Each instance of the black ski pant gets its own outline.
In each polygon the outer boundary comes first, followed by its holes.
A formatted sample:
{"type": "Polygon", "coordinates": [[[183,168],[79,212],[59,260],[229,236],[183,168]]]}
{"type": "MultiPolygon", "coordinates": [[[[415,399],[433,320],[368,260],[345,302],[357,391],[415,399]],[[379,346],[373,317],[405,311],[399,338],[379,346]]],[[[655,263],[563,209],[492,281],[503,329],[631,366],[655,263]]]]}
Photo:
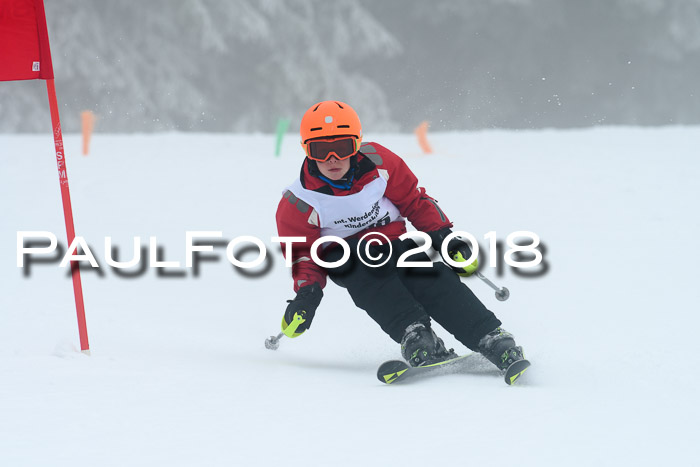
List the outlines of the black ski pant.
{"type": "MultiPolygon", "coordinates": [[[[364,310],[395,341],[400,343],[406,327],[417,321],[429,323],[432,318],[464,345],[473,350],[478,350],[478,341],[488,333],[501,325],[501,321],[488,309],[481,302],[450,268],[441,261],[434,262],[431,268],[397,267],[397,260],[402,253],[417,246],[412,240],[392,241],[393,252],[388,262],[383,266],[374,268],[363,264],[357,256],[357,240],[347,240],[351,250],[350,258],[344,265],[326,270],[333,282],[347,289],[356,306],[364,310]]],[[[330,262],[339,260],[343,254],[342,248],[336,247],[324,255],[324,260],[330,262]]],[[[370,254],[375,257],[383,252],[385,260],[388,252],[388,245],[370,247],[370,254]]],[[[430,257],[423,252],[409,256],[408,261],[431,261],[430,257]]],[[[363,255],[366,262],[371,261],[363,255]]]]}

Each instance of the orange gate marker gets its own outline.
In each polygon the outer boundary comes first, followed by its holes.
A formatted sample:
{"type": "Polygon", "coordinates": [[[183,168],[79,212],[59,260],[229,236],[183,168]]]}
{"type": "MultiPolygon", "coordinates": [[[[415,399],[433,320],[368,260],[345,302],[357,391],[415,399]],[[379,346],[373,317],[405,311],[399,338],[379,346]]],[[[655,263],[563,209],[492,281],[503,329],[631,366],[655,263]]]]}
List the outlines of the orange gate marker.
{"type": "Polygon", "coordinates": [[[86,110],[81,113],[82,126],[83,146],[83,150],[82,154],[86,157],[89,153],[89,147],[91,135],[94,127],[95,120],[95,116],[92,111],[86,110]]]}
{"type": "Polygon", "coordinates": [[[428,121],[423,121],[414,131],[416,135],[420,146],[425,154],[429,154],[433,152],[431,147],[427,139],[427,132],[429,125],[428,121]]]}

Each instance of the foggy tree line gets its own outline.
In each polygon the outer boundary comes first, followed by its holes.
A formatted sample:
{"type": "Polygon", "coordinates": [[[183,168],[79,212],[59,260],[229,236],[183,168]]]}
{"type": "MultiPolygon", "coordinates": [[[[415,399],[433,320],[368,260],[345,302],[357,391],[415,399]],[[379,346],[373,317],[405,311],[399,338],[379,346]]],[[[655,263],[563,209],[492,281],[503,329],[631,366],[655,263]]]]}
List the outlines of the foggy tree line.
{"type": "MultiPolygon", "coordinates": [[[[65,131],[78,131],[80,110],[93,110],[99,117],[99,131],[198,131],[273,132],[278,118],[290,118],[293,130],[305,109],[316,101],[332,98],[347,101],[360,112],[365,128],[377,131],[408,131],[425,119],[437,130],[507,128],[576,127],[606,124],[660,125],[700,123],[700,107],[697,95],[700,69],[700,0],[438,0],[429,2],[400,0],[170,0],[85,2],[78,0],[45,0],[59,102],[65,131]]],[[[16,82],[0,84],[0,131],[44,131],[49,127],[43,83],[16,82]]]]}

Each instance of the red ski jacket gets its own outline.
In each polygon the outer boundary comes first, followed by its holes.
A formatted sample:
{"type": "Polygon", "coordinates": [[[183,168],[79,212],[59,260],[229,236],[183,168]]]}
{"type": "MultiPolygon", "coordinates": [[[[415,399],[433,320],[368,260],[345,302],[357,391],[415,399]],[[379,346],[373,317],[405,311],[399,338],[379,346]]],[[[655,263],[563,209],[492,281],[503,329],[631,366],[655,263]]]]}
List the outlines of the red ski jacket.
{"type": "MultiPolygon", "coordinates": [[[[433,198],[427,195],[424,187],[418,187],[418,179],[399,156],[377,143],[364,143],[361,147],[355,163],[355,178],[350,189],[346,190],[333,187],[313,173],[309,166],[310,160],[306,157],[301,168],[300,181],[303,188],[329,195],[341,197],[361,192],[367,184],[381,176],[386,179],[387,185],[383,195],[396,206],[401,216],[409,220],[416,229],[425,232],[433,232],[447,227],[451,228],[452,224],[433,198]]],[[[321,228],[318,221],[318,214],[314,208],[290,191],[285,192],[277,208],[276,219],[279,237],[306,237],[306,242],[292,244],[292,272],[295,293],[301,287],[317,282],[325,288],[327,273],[311,259],[310,248],[314,241],[321,237],[321,228]]],[[[359,237],[373,231],[380,232],[393,241],[406,232],[405,220],[401,219],[384,225],[369,227],[347,238],[359,237]]]]}

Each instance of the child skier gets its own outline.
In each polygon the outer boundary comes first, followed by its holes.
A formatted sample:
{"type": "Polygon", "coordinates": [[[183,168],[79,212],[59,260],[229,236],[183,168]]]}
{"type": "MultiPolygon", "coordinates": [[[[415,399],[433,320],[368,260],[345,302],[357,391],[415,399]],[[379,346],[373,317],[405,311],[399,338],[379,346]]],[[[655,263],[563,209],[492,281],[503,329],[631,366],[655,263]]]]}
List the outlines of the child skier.
{"type": "MultiPolygon", "coordinates": [[[[417,247],[411,239],[398,240],[406,232],[405,217],[416,229],[429,234],[434,249],[440,251],[443,241],[451,232],[453,225],[438,205],[418,183],[417,178],[400,157],[377,143],[362,143],[362,131],[359,117],[349,105],[335,101],[325,101],[314,105],[303,116],[300,127],[301,141],[306,156],[302,164],[300,176],[286,189],[278,206],[276,217],[279,235],[285,237],[305,237],[306,241],[293,243],[291,253],[295,298],[288,303],[282,322],[282,331],[290,337],[297,337],[309,328],[322,298],[327,277],[348,291],[356,306],[364,310],[395,341],[401,344],[401,353],[411,366],[422,366],[442,361],[456,356],[431,329],[431,317],[467,347],[482,354],[502,371],[523,358],[522,347],[516,346],[513,336],[500,327],[501,321],[460,281],[459,276],[468,276],[477,270],[477,260],[457,269],[438,261],[428,268],[397,266],[397,260],[405,252],[417,247]],[[343,265],[325,269],[312,260],[311,246],[318,238],[329,235],[343,238],[350,247],[350,256],[343,265]],[[363,244],[362,237],[370,232],[374,235],[383,234],[390,242],[363,244]],[[379,257],[389,258],[384,265],[371,263],[379,257]]],[[[457,237],[451,239],[446,247],[451,259],[459,261],[472,256],[468,243],[457,237]]],[[[342,258],[344,250],[334,243],[327,243],[320,249],[323,262],[335,262],[342,258]]],[[[413,253],[408,261],[432,261],[425,253],[413,253]]]]}

